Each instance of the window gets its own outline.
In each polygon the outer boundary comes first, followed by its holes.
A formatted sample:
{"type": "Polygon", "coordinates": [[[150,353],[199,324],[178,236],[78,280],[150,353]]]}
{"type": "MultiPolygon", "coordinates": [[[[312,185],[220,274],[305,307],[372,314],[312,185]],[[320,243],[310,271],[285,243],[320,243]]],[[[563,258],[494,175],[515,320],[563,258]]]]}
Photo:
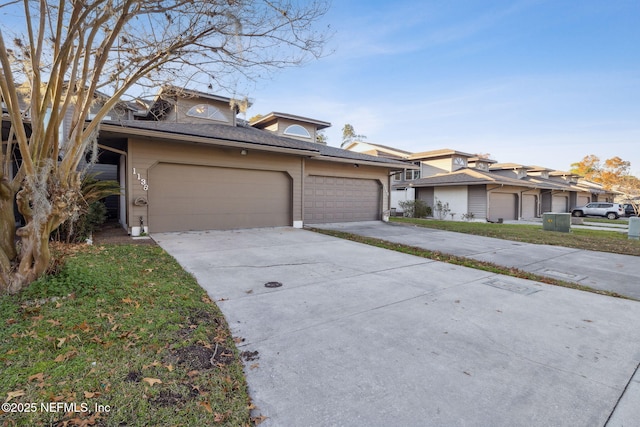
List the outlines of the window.
{"type": "Polygon", "coordinates": [[[311,138],[311,136],[309,132],[303,127],[299,125],[296,124],[288,126],[284,131],[284,134],[298,137],[311,138]]]}
{"type": "Polygon", "coordinates": [[[224,115],[219,109],[211,105],[205,104],[199,104],[189,109],[186,114],[187,116],[219,121],[228,122],[227,118],[224,115]]]}
{"type": "Polygon", "coordinates": [[[465,158],[459,156],[455,156],[453,159],[453,163],[456,165],[462,166],[466,166],[466,162],[465,158]]]}
{"type": "Polygon", "coordinates": [[[410,181],[408,180],[413,180],[421,178],[420,177],[420,171],[418,170],[405,170],[405,180],[410,181]]]}

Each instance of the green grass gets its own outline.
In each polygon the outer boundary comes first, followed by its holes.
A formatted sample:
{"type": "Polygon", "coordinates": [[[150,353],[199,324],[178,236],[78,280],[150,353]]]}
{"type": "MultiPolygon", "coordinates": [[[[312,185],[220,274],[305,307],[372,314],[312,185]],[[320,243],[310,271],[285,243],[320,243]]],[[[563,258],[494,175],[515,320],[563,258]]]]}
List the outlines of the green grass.
{"type": "Polygon", "coordinates": [[[68,259],[57,275],[44,277],[17,296],[0,296],[0,400],[12,403],[36,403],[37,411],[28,413],[8,413],[0,415],[1,425],[102,425],[113,426],[164,425],[168,426],[211,425],[250,426],[250,401],[238,351],[221,312],[192,277],[159,247],[147,245],[114,245],[81,249],[68,259]],[[45,412],[39,406],[51,402],[76,403],[79,412],[45,412]],[[96,404],[103,405],[97,413],[96,404]]]}
{"type": "Polygon", "coordinates": [[[633,299],[614,292],[600,290],[581,285],[573,282],[559,280],[531,273],[515,268],[504,267],[493,263],[481,261],[424,249],[419,247],[401,244],[388,241],[381,239],[362,236],[355,234],[340,231],[310,228],[310,230],[323,234],[373,246],[443,262],[510,276],[558,286],[581,290],[603,295],[628,299],[633,299]]]}
{"type": "Polygon", "coordinates": [[[627,234],[615,231],[594,230],[573,228],[570,233],[553,232],[541,230],[543,225],[506,224],[448,221],[393,217],[390,221],[395,223],[410,224],[430,228],[497,238],[521,242],[559,246],[598,251],[640,256],[640,241],[627,239],[627,234]]]}

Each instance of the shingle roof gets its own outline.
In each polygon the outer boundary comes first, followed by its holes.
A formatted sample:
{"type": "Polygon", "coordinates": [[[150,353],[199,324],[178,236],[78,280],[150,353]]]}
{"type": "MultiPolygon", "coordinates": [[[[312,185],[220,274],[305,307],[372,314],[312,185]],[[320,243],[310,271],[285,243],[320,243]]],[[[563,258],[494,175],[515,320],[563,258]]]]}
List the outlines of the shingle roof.
{"type": "Polygon", "coordinates": [[[404,168],[413,166],[405,162],[384,157],[380,157],[362,153],[352,151],[325,145],[319,145],[318,148],[322,156],[340,158],[344,158],[356,160],[394,165],[397,165],[404,168]]]}
{"type": "Polygon", "coordinates": [[[141,129],[169,134],[185,135],[224,140],[250,143],[259,145],[308,151],[314,152],[318,152],[318,144],[292,139],[293,138],[280,137],[269,132],[249,127],[235,126],[214,123],[200,124],[195,124],[155,121],[129,120],[121,121],[105,121],[106,124],[117,125],[127,128],[141,129]]]}
{"type": "Polygon", "coordinates": [[[283,148],[304,151],[313,155],[332,158],[392,165],[405,167],[405,163],[386,158],[378,157],[354,152],[320,144],[302,141],[296,139],[279,136],[267,131],[258,129],[248,126],[232,126],[221,124],[193,124],[151,121],[127,120],[125,121],[105,121],[104,124],[120,126],[124,129],[138,129],[161,132],[167,134],[182,135],[215,139],[267,147],[283,148]]]}
{"type": "Polygon", "coordinates": [[[526,181],[510,178],[500,175],[475,169],[465,168],[452,172],[439,174],[429,177],[418,179],[411,182],[414,187],[438,186],[457,185],[498,184],[523,186],[526,187],[534,187],[535,185],[526,181]]]}

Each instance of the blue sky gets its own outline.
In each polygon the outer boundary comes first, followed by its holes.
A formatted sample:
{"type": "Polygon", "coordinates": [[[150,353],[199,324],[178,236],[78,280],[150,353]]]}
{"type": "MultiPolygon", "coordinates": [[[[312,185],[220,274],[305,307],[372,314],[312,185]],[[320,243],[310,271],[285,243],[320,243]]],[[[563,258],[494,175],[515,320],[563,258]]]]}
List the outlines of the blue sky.
{"type": "Polygon", "coordinates": [[[279,71],[270,79],[257,81],[248,91],[253,104],[246,117],[275,111],[295,114],[331,122],[333,126],[326,131],[330,145],[340,146],[344,124],[349,123],[369,141],[413,151],[449,148],[472,153],[490,153],[493,159],[565,170],[588,154],[595,154],[603,160],[615,156],[631,161],[633,174],[640,175],[640,0],[525,0],[521,1],[335,0],[323,24],[330,24],[334,34],[328,46],[332,54],[301,67],[279,71]]]}

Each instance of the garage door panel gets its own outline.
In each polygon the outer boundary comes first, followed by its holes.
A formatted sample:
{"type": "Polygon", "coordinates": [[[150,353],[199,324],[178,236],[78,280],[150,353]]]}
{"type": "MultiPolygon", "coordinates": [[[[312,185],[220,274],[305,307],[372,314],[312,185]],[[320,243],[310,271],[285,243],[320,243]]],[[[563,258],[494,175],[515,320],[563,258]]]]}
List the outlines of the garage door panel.
{"type": "Polygon", "coordinates": [[[291,225],[291,181],[286,173],[275,171],[250,170],[216,167],[162,163],[150,169],[149,204],[149,226],[153,232],[243,228],[280,226],[291,225]]]}
{"type": "Polygon", "coordinates": [[[305,180],[305,196],[308,202],[311,198],[312,204],[305,203],[305,210],[304,219],[305,223],[320,223],[380,220],[380,186],[377,180],[349,178],[342,178],[318,176],[308,176],[305,180]]]}
{"type": "Polygon", "coordinates": [[[533,219],[537,217],[537,195],[523,195],[522,202],[522,217],[525,219],[533,219]]]}
{"type": "Polygon", "coordinates": [[[496,221],[501,218],[504,220],[513,220],[517,219],[517,214],[516,195],[512,193],[496,193],[490,193],[489,219],[492,221],[496,221]]]}
{"type": "Polygon", "coordinates": [[[552,200],[552,212],[557,213],[564,213],[568,212],[568,196],[558,195],[553,195],[552,200]]]}

